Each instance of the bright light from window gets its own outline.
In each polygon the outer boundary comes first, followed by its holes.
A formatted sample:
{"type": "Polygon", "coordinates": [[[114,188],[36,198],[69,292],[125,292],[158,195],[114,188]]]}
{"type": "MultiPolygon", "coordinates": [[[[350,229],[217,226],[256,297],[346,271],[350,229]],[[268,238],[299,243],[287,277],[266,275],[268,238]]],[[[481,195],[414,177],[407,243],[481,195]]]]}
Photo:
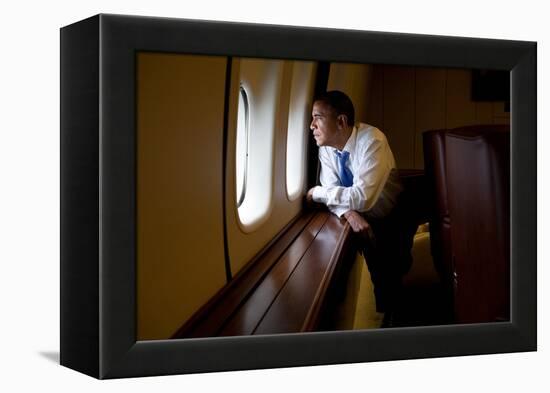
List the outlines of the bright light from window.
{"type": "Polygon", "coordinates": [[[250,233],[258,229],[269,217],[273,205],[274,145],[277,115],[281,92],[283,69],[284,62],[279,60],[259,59],[241,59],[239,66],[241,90],[239,92],[239,101],[237,111],[237,143],[236,151],[237,155],[235,163],[237,172],[236,181],[238,181],[236,195],[241,202],[237,210],[240,229],[246,233],[250,233]]]}
{"type": "Polygon", "coordinates": [[[305,159],[307,135],[309,131],[309,127],[311,114],[311,105],[310,98],[312,94],[314,63],[308,62],[294,62],[293,67],[288,124],[286,166],[287,195],[290,201],[300,198],[304,190],[305,180],[305,159]]]}
{"type": "Polygon", "coordinates": [[[247,94],[243,87],[241,86],[239,96],[237,126],[236,149],[236,176],[237,206],[240,207],[244,200],[246,192],[247,171],[248,161],[248,133],[249,111],[247,94]]]}

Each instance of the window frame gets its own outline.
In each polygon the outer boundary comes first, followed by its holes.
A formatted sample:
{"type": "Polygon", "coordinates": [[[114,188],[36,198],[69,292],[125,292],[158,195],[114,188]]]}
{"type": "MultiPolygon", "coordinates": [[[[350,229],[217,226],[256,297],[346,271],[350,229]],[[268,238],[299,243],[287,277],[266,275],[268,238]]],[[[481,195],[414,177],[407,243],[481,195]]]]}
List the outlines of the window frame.
{"type": "Polygon", "coordinates": [[[248,167],[249,153],[249,139],[250,117],[250,106],[246,90],[242,84],[239,85],[239,99],[237,109],[237,123],[236,140],[239,141],[239,121],[238,121],[240,110],[240,103],[241,97],[243,98],[244,116],[244,150],[245,158],[244,156],[242,188],[239,196],[238,172],[237,163],[239,160],[237,148],[239,143],[236,144],[235,157],[235,166],[236,174],[235,178],[236,186],[236,192],[237,208],[239,208],[245,200],[247,188],[248,167]]]}

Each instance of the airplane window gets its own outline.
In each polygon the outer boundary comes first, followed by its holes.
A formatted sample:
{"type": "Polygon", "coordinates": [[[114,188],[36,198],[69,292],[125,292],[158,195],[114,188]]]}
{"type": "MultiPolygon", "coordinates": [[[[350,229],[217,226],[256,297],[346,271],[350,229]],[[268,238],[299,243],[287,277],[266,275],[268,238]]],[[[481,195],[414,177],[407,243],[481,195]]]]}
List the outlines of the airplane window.
{"type": "Polygon", "coordinates": [[[236,156],[236,174],[237,206],[240,207],[244,200],[246,192],[247,169],[248,163],[248,133],[249,111],[247,93],[241,85],[240,90],[238,107],[237,124],[236,156]]]}
{"type": "Polygon", "coordinates": [[[234,142],[236,146],[236,159],[235,163],[236,175],[236,199],[238,223],[241,230],[245,233],[254,232],[266,222],[273,206],[273,188],[275,133],[277,122],[278,104],[280,100],[283,66],[283,61],[264,59],[240,59],[239,64],[240,89],[234,93],[238,94],[236,138],[234,142]]]}
{"type": "Polygon", "coordinates": [[[289,200],[292,201],[300,197],[304,191],[305,181],[305,165],[306,143],[309,130],[310,113],[311,107],[310,98],[313,92],[313,78],[314,64],[310,62],[295,62],[293,66],[290,100],[290,107],[288,123],[286,166],[287,195],[289,200]]]}

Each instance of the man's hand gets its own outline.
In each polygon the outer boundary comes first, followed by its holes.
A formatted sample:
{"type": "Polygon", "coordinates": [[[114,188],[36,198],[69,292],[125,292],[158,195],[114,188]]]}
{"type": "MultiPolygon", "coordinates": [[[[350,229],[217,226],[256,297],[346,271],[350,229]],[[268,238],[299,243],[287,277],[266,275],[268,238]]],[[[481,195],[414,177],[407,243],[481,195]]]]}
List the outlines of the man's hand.
{"type": "Polygon", "coordinates": [[[313,199],[313,192],[315,187],[308,190],[308,191],[305,197],[306,206],[310,208],[312,208],[317,209],[322,208],[323,204],[316,202],[313,199]]]}
{"type": "Polygon", "coordinates": [[[364,236],[368,236],[368,231],[369,225],[365,218],[357,212],[353,210],[349,210],[348,212],[344,213],[344,216],[352,228],[353,232],[359,233],[364,236]]]}
{"type": "Polygon", "coordinates": [[[309,189],[306,195],[306,201],[311,204],[312,202],[313,204],[313,192],[314,188],[310,188],[312,189],[309,189]]]}

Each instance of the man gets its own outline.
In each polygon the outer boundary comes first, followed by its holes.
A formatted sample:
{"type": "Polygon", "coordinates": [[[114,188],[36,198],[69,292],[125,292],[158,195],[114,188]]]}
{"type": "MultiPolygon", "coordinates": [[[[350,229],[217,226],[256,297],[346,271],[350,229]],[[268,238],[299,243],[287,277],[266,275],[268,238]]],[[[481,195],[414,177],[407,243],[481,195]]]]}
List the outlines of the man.
{"type": "Polygon", "coordinates": [[[355,116],[353,104],[347,95],[339,91],[330,91],[316,98],[313,104],[311,129],[319,149],[319,159],[321,164],[320,181],[321,185],[314,187],[307,192],[306,200],[325,204],[331,212],[346,219],[352,228],[362,239],[362,247],[374,286],[377,311],[386,313],[384,324],[389,325],[401,286],[401,276],[409,269],[411,262],[410,250],[412,245],[412,238],[404,226],[399,202],[402,188],[396,168],[394,157],[384,134],[375,127],[361,123],[355,124],[355,116]]]}

